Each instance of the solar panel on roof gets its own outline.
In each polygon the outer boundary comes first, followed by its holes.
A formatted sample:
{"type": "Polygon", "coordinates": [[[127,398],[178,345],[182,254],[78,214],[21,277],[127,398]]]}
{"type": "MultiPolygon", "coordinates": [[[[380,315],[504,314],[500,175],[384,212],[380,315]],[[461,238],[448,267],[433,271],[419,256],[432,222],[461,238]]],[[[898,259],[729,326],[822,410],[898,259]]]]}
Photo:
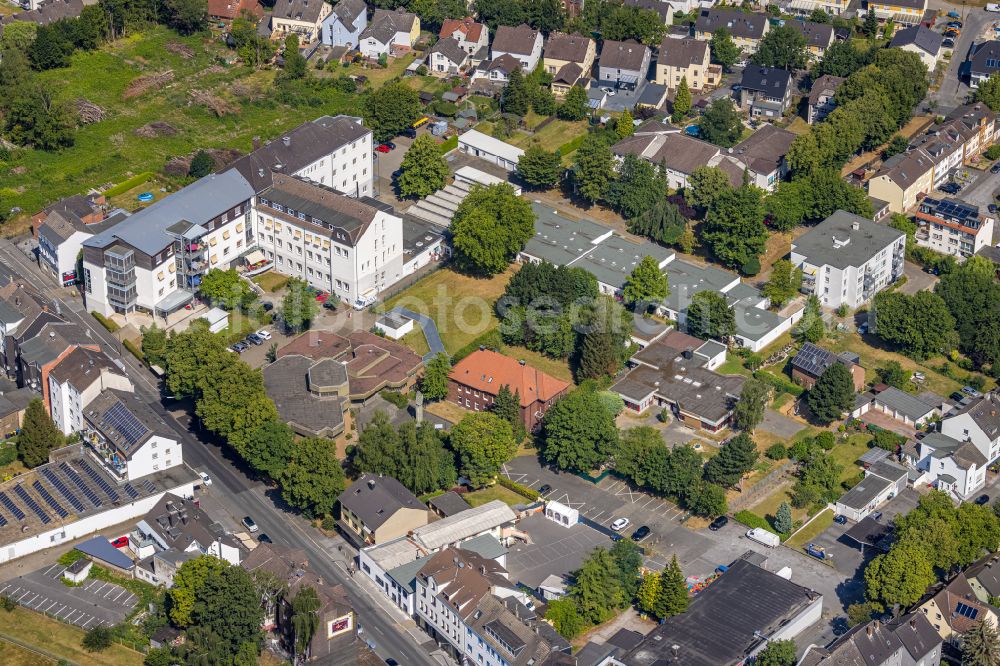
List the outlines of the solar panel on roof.
{"type": "Polygon", "coordinates": [[[14,491],[29,509],[36,514],[43,524],[47,524],[51,522],[51,518],[41,508],[20,484],[15,486],[14,491]]]}
{"type": "Polygon", "coordinates": [[[1,514],[0,515],[0,527],[7,526],[8,522],[5,517],[1,514]]]}
{"type": "Polygon", "coordinates": [[[143,486],[146,491],[150,493],[153,493],[157,491],[157,489],[155,485],[147,479],[143,479],[143,486]]]}
{"type": "Polygon", "coordinates": [[[79,475],[64,462],[62,462],[59,467],[63,472],[79,489],[90,502],[96,507],[102,507],[103,503],[92,488],[87,485],[79,475]]]}
{"type": "Polygon", "coordinates": [[[60,518],[66,518],[69,514],[52,496],[41,484],[37,479],[32,484],[32,486],[43,500],[53,509],[60,518]]]}
{"type": "Polygon", "coordinates": [[[24,512],[5,494],[7,493],[0,492],[0,503],[20,521],[24,520],[25,516],[24,512]]]}
{"type": "Polygon", "coordinates": [[[116,402],[105,414],[103,420],[108,426],[120,433],[127,443],[131,446],[137,445],[149,433],[149,429],[121,402],[116,402]]]}
{"type": "Polygon", "coordinates": [[[139,493],[131,484],[127,483],[123,486],[124,491],[128,494],[130,498],[134,499],[139,496],[139,493]]]}
{"type": "Polygon", "coordinates": [[[99,488],[105,492],[111,500],[115,502],[119,501],[120,497],[111,485],[95,470],[84,460],[78,460],[77,463],[79,467],[83,469],[86,474],[97,484],[99,488]]]}
{"type": "Polygon", "coordinates": [[[84,512],[85,507],[81,501],[68,489],[63,481],[50,469],[46,467],[42,469],[42,474],[46,479],[70,504],[78,513],[84,512]]]}
{"type": "Polygon", "coordinates": [[[963,603],[959,602],[956,606],[956,613],[962,616],[966,617],[970,619],[975,620],[978,614],[978,609],[974,608],[963,603]]]}

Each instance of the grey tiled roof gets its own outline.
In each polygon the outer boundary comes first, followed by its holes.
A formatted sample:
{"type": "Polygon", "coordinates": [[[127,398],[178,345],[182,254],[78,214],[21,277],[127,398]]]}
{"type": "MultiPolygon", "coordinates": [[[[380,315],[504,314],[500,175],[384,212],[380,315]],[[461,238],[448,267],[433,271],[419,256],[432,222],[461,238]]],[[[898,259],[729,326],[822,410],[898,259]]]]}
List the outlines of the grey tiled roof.
{"type": "Polygon", "coordinates": [[[936,56],[940,50],[943,39],[942,35],[929,29],[923,25],[905,28],[897,31],[890,42],[889,47],[900,47],[908,45],[913,45],[930,54],[936,56]]]}
{"type": "Polygon", "coordinates": [[[369,530],[375,531],[402,509],[426,510],[425,506],[407,489],[398,481],[391,477],[365,473],[340,495],[339,502],[360,519],[369,530]]]}

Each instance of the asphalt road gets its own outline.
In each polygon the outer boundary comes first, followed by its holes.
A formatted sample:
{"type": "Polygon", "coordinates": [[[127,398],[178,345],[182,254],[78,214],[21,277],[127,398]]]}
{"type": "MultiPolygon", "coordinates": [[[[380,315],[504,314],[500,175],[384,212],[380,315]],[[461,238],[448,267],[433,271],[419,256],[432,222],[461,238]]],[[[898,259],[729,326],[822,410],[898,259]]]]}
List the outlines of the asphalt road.
{"type": "Polygon", "coordinates": [[[375,651],[383,658],[391,657],[400,663],[424,666],[440,666],[440,662],[434,659],[406,633],[404,628],[376,604],[345,570],[345,560],[354,554],[344,542],[346,556],[321,545],[314,537],[315,533],[299,515],[281,508],[280,499],[264,485],[253,480],[224,455],[221,447],[200,441],[163,406],[157,379],[121,347],[120,342],[87,313],[81,302],[56,287],[53,279],[43,273],[25,254],[5,239],[0,241],[0,280],[25,279],[53,298],[63,316],[87,329],[103,345],[118,350],[136,387],[136,391],[167,424],[176,431],[177,439],[183,442],[185,461],[192,468],[209,473],[213,480],[212,494],[237,521],[248,513],[274,541],[303,549],[307,553],[311,568],[332,585],[342,584],[347,591],[365,638],[375,645],[375,651]]]}
{"type": "MultiPolygon", "coordinates": [[[[967,84],[959,80],[959,71],[961,64],[965,61],[972,46],[986,25],[994,20],[1000,19],[1000,15],[991,14],[980,8],[967,6],[964,10],[965,15],[963,28],[953,50],[953,54],[939,90],[930,97],[939,104],[935,112],[945,115],[955,108],[965,103],[967,96],[971,91],[967,84]]],[[[963,7],[958,6],[952,9],[962,14],[963,7]]],[[[945,6],[949,11],[953,7],[945,6]]]]}

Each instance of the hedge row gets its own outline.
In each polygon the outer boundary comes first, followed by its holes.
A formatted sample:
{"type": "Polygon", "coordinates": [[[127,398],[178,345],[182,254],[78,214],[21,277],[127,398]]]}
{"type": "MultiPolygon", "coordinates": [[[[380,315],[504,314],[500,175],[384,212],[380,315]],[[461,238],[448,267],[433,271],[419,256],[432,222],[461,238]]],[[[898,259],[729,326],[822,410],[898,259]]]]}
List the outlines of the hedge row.
{"type": "Polygon", "coordinates": [[[91,311],[91,315],[101,323],[109,332],[113,333],[117,332],[121,327],[115,322],[95,311],[91,311]]]}
{"type": "Polygon", "coordinates": [[[135,344],[132,340],[127,339],[123,341],[123,346],[129,351],[141,362],[145,363],[145,359],[144,355],[139,346],[135,344]]]}
{"type": "Polygon", "coordinates": [[[452,357],[452,363],[455,364],[474,352],[478,350],[480,346],[487,348],[494,348],[499,349],[503,343],[499,330],[493,329],[481,335],[468,344],[457,351],[452,357]]]}
{"type": "Polygon", "coordinates": [[[113,197],[124,193],[146,182],[156,175],[152,172],[143,172],[116,185],[103,192],[106,197],[113,197]]]}
{"type": "Polygon", "coordinates": [[[576,137],[558,148],[558,152],[560,156],[564,156],[578,149],[582,144],[588,135],[586,133],[576,137]]]}
{"type": "Polygon", "coordinates": [[[734,518],[741,523],[752,529],[757,528],[762,528],[775,534],[778,534],[767,520],[747,510],[742,510],[734,514],[734,518]]]}
{"type": "Polygon", "coordinates": [[[802,387],[788,379],[765,370],[758,370],[752,374],[756,379],[767,382],[774,388],[777,395],[784,393],[788,393],[795,397],[801,396],[805,391],[802,387]]]}
{"type": "Polygon", "coordinates": [[[521,484],[515,482],[501,475],[498,479],[498,484],[533,501],[537,501],[540,497],[540,494],[536,491],[521,484]]]}

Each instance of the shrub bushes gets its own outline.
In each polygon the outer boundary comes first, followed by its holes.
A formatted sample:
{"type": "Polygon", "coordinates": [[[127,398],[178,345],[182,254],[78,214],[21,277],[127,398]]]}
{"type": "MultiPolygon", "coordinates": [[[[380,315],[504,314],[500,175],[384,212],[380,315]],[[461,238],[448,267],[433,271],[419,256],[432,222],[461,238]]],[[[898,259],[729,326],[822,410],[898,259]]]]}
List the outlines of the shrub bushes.
{"type": "Polygon", "coordinates": [[[771,460],[780,460],[785,458],[789,455],[787,449],[783,444],[777,443],[768,448],[765,452],[766,457],[771,460]]]}
{"type": "Polygon", "coordinates": [[[758,370],[752,374],[756,379],[767,382],[774,388],[776,396],[782,393],[787,393],[795,397],[799,397],[804,393],[804,389],[787,378],[775,374],[765,370],[758,370]]]}
{"type": "Polygon", "coordinates": [[[768,520],[757,515],[747,510],[742,510],[734,514],[734,518],[741,523],[752,529],[757,528],[762,528],[775,534],[781,536],[773,527],[768,520]]]}
{"type": "Polygon", "coordinates": [[[116,185],[110,188],[104,192],[105,197],[110,198],[124,193],[144,183],[153,178],[155,174],[151,172],[143,172],[116,185]]]}
{"type": "Polygon", "coordinates": [[[129,351],[141,362],[145,363],[145,358],[143,353],[139,347],[131,340],[127,339],[123,341],[123,346],[129,351]]]}
{"type": "Polygon", "coordinates": [[[383,391],[381,394],[384,399],[400,409],[405,409],[409,402],[407,397],[403,394],[397,391],[383,391]]]}
{"type": "Polygon", "coordinates": [[[91,315],[100,322],[108,331],[112,333],[116,332],[121,328],[118,324],[97,312],[92,310],[91,315]]]}
{"type": "Polygon", "coordinates": [[[535,501],[539,499],[540,495],[538,492],[521,484],[515,482],[501,475],[498,478],[499,485],[525,497],[530,500],[535,501]]]}

